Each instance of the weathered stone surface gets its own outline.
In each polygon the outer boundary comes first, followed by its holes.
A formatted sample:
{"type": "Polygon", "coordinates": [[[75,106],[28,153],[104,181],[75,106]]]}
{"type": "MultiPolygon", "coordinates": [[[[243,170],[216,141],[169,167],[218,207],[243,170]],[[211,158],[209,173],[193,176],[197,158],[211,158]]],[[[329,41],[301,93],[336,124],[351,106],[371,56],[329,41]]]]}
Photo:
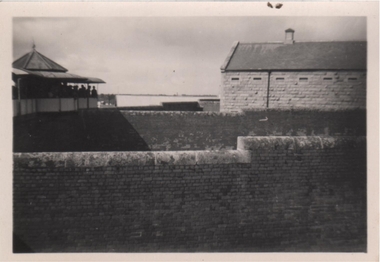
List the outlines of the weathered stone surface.
{"type": "Polygon", "coordinates": [[[327,137],[311,136],[277,137],[264,137],[257,136],[253,137],[238,137],[238,149],[243,150],[286,150],[290,149],[303,150],[301,149],[310,150],[317,150],[331,148],[341,149],[359,147],[365,147],[366,143],[366,137],[362,136],[356,137],[327,137]]]}
{"type": "Polygon", "coordinates": [[[196,156],[197,152],[195,151],[174,151],[176,152],[170,151],[166,151],[168,152],[156,152],[154,153],[155,157],[155,164],[158,165],[195,165],[196,163],[196,156]]]}
{"type": "Polygon", "coordinates": [[[268,95],[268,72],[222,72],[222,79],[221,111],[239,111],[251,108],[264,108],[268,106],[271,108],[306,108],[333,109],[366,108],[366,73],[361,71],[349,72],[317,71],[319,72],[271,72],[269,81],[270,85],[268,95]],[[247,100],[237,100],[242,95],[247,96],[247,100]]]}
{"type": "Polygon", "coordinates": [[[198,151],[196,155],[196,160],[197,164],[201,165],[204,164],[222,164],[243,163],[250,163],[250,156],[248,151],[236,150],[229,150],[227,151],[198,151]]]}
{"type": "Polygon", "coordinates": [[[98,153],[30,154],[14,154],[13,193],[13,233],[35,252],[246,252],[367,252],[367,217],[366,140],[361,137],[239,137],[239,146],[242,150],[206,152],[199,151],[147,153],[105,152],[98,153]],[[244,149],[252,150],[251,154],[244,149]]]}
{"type": "Polygon", "coordinates": [[[283,149],[287,149],[294,146],[297,138],[293,137],[261,137],[258,136],[254,137],[239,137],[238,140],[238,149],[243,150],[266,150],[283,149]]]}
{"type": "Polygon", "coordinates": [[[74,152],[68,153],[46,152],[40,153],[14,153],[14,167],[30,168],[35,167],[54,167],[58,168],[63,167],[93,167],[116,166],[141,166],[154,164],[155,158],[155,154],[148,152],[74,152]]]}
{"type": "Polygon", "coordinates": [[[352,137],[347,137],[341,136],[343,137],[330,138],[332,137],[323,137],[321,138],[323,146],[323,148],[340,148],[344,149],[345,148],[357,148],[355,147],[361,148],[366,147],[366,138],[367,137],[363,136],[356,137],[356,139],[352,139],[352,137]]]}
{"type": "Polygon", "coordinates": [[[366,110],[352,110],[346,111],[335,109],[331,111],[323,109],[314,110],[304,109],[293,110],[284,108],[280,109],[269,109],[259,108],[254,110],[248,110],[239,113],[231,112],[140,112],[121,111],[123,115],[141,136],[152,151],[197,150],[227,150],[236,149],[236,137],[241,136],[352,136],[361,136],[366,135],[366,110]]]}
{"type": "Polygon", "coordinates": [[[14,153],[14,167],[19,168],[56,167],[54,168],[73,167],[97,167],[130,166],[173,165],[217,164],[244,163],[249,162],[249,152],[237,151],[233,149],[228,151],[177,151],[155,152],[86,152],[64,153],[51,152],[37,153],[14,153]]]}

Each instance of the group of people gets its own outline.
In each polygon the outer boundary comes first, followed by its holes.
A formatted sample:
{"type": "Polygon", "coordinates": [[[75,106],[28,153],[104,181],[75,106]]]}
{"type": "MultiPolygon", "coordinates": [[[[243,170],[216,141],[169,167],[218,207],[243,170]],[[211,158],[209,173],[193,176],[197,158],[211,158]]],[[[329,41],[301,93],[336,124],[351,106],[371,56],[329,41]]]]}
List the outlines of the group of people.
{"type": "Polygon", "coordinates": [[[97,95],[97,91],[95,88],[95,86],[92,87],[92,91],[90,84],[86,89],[84,85],[80,85],[82,86],[78,89],[78,86],[76,85],[74,86],[71,85],[67,86],[67,93],[68,97],[80,98],[84,98],[89,97],[97,98],[98,94],[97,95]]]}
{"type": "MultiPolygon", "coordinates": [[[[21,99],[30,98],[89,98],[87,97],[97,98],[98,96],[95,86],[88,85],[87,89],[84,85],[79,86],[77,85],[67,85],[67,83],[56,82],[54,83],[43,83],[31,83],[27,85],[26,84],[21,86],[21,99]]],[[[17,99],[18,95],[18,89],[13,85],[13,99],[17,99]]]]}

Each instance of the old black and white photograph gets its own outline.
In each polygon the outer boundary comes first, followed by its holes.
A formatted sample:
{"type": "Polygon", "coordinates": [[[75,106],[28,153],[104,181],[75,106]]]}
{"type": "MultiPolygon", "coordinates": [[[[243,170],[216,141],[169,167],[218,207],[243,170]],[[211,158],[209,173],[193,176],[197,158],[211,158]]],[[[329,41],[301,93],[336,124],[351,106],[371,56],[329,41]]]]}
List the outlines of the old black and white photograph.
{"type": "MultiPolygon", "coordinates": [[[[11,124],[10,173],[3,174],[11,181],[9,241],[14,256],[36,254],[89,254],[96,253],[119,254],[197,254],[210,253],[247,254],[340,254],[367,255],[375,250],[370,246],[371,210],[369,192],[375,193],[371,184],[374,169],[369,169],[369,149],[377,139],[369,140],[372,111],[370,90],[373,62],[369,55],[371,19],[363,15],[282,15],[291,3],[259,2],[254,4],[265,11],[268,15],[229,14],[224,8],[219,16],[205,8],[202,15],[186,14],[181,7],[176,15],[96,15],[99,8],[94,2],[94,14],[67,16],[58,11],[60,15],[14,15],[10,17],[11,65],[5,67],[9,81],[7,102],[10,106],[7,114],[11,124]]],[[[378,221],[371,229],[378,233],[378,221]]]]}

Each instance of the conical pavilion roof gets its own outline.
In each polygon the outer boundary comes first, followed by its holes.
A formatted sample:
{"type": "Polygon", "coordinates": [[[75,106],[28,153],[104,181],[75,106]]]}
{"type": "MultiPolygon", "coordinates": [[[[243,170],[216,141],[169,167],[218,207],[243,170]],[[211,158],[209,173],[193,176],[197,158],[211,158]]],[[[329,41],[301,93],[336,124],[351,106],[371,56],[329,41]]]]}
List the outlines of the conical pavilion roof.
{"type": "Polygon", "coordinates": [[[29,70],[34,71],[34,70],[43,71],[63,72],[67,72],[68,70],[50,59],[38,52],[33,48],[33,50],[20,58],[14,61],[12,65],[13,68],[29,70]]]}

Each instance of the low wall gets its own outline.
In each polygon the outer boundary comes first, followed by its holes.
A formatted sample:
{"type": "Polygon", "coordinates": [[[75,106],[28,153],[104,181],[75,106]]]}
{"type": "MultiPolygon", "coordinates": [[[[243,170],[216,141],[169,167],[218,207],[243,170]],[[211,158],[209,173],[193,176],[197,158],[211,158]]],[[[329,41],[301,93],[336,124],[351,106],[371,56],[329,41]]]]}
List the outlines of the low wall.
{"type": "Polygon", "coordinates": [[[240,137],[237,151],[221,151],[143,152],[21,153],[14,154],[13,195],[14,236],[35,252],[136,252],[215,251],[223,252],[284,251],[333,251],[366,252],[366,141],[364,137],[250,137],[244,138],[240,137]]]}
{"type": "Polygon", "coordinates": [[[64,112],[69,111],[76,111],[77,109],[77,101],[72,98],[61,98],[60,105],[60,111],[64,112]]]}
{"type": "Polygon", "coordinates": [[[253,135],[260,136],[366,136],[366,110],[360,110],[332,111],[314,110],[273,110],[264,110],[248,111],[241,113],[197,112],[164,112],[120,111],[123,115],[144,140],[151,150],[157,151],[170,150],[205,150],[236,149],[236,137],[253,135]]]}
{"type": "Polygon", "coordinates": [[[160,104],[162,105],[146,106],[137,106],[127,107],[129,106],[123,107],[118,107],[118,109],[123,110],[144,111],[202,111],[202,109],[199,104],[198,102],[164,102],[160,104]]]}
{"type": "Polygon", "coordinates": [[[31,114],[35,112],[36,112],[37,106],[38,103],[33,99],[26,99],[22,101],[21,102],[21,113],[22,115],[31,114]]]}
{"type": "Polygon", "coordinates": [[[36,100],[34,99],[22,99],[20,105],[18,104],[18,100],[12,100],[13,104],[13,116],[17,116],[19,114],[21,115],[32,114],[36,112],[36,100]]]}
{"type": "Polygon", "coordinates": [[[185,96],[179,95],[175,96],[167,95],[134,95],[116,95],[116,101],[117,107],[134,107],[155,106],[159,106],[163,103],[170,102],[196,102],[200,99],[204,99],[217,98],[217,96],[197,96],[183,95],[185,96]]]}
{"type": "Polygon", "coordinates": [[[163,102],[162,104],[163,110],[168,111],[202,111],[202,109],[199,105],[198,102],[163,102]]]}
{"type": "Polygon", "coordinates": [[[220,111],[220,99],[201,99],[198,101],[200,106],[201,107],[203,108],[203,111],[207,111],[218,112],[220,111]]]}

